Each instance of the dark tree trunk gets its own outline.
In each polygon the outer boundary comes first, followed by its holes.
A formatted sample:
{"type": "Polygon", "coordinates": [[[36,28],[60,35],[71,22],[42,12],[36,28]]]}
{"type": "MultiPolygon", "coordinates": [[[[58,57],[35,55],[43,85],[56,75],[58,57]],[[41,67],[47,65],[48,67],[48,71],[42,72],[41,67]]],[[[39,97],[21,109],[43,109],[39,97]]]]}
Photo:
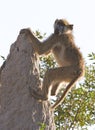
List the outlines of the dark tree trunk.
{"type": "Polygon", "coordinates": [[[11,46],[10,53],[7,58],[6,62],[4,64],[1,68],[0,73],[0,130],[40,130],[41,128],[41,124],[43,124],[47,127],[46,128],[42,130],[55,130],[54,119],[53,114],[54,113],[49,110],[50,105],[49,101],[39,102],[31,96],[31,94],[29,90],[29,87],[33,88],[37,89],[36,88],[40,87],[39,72],[38,61],[34,51],[32,48],[32,46],[27,38],[24,34],[20,34],[18,37],[16,42],[11,46]]]}

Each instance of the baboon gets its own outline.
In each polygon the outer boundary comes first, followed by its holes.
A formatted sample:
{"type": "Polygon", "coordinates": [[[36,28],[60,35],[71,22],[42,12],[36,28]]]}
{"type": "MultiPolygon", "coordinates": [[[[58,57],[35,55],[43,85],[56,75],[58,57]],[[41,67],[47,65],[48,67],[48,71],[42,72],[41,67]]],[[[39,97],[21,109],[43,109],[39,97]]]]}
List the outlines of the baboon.
{"type": "Polygon", "coordinates": [[[56,92],[58,88],[60,83],[65,82],[69,83],[68,84],[61,97],[51,108],[52,109],[56,108],[63,100],[68,92],[73,86],[78,79],[83,76],[84,72],[84,60],[79,48],[75,45],[74,38],[72,33],[73,27],[74,26],[67,21],[68,20],[62,19],[56,19],[54,25],[54,33],[49,36],[45,41],[41,42],[36,38],[30,30],[31,29],[25,29],[21,30],[21,33],[26,33],[33,47],[38,55],[46,54],[47,55],[49,53],[53,53],[55,59],[59,66],[56,68],[49,69],[45,74],[43,81],[42,89],[38,91],[37,91],[33,89],[31,90],[32,96],[36,98],[37,99],[43,100],[47,100],[50,93],[51,97],[52,95],[56,95],[56,92]]]}

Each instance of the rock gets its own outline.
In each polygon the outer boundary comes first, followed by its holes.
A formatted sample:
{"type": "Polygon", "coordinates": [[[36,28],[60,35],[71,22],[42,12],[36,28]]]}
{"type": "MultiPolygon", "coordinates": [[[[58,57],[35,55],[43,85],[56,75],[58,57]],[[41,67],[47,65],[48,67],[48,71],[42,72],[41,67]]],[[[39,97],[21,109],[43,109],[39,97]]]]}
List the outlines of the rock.
{"type": "Polygon", "coordinates": [[[39,70],[38,59],[34,51],[30,42],[25,34],[19,34],[19,35],[15,43],[11,45],[10,53],[7,58],[6,62],[5,62],[3,67],[1,67],[2,69],[0,76],[1,78],[0,83],[1,81],[0,92],[0,130],[40,130],[41,126],[41,124],[44,124],[46,126],[45,130],[55,130],[55,128],[53,114],[49,109],[50,104],[49,101],[40,102],[32,97],[31,94],[30,90],[29,92],[29,87],[34,88],[36,89],[40,87],[41,84],[39,78],[39,70]]]}

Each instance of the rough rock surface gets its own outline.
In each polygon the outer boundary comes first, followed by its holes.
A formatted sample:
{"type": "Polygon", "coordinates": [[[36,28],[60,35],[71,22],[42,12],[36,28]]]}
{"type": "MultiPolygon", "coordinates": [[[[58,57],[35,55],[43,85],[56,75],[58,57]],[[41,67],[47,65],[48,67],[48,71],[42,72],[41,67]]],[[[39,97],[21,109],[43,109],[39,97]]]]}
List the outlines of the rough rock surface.
{"type": "Polygon", "coordinates": [[[55,130],[55,127],[53,117],[53,112],[49,111],[49,109],[50,103],[47,101],[43,102],[39,102],[31,96],[29,89],[30,86],[34,88],[35,87],[36,88],[40,86],[39,73],[38,65],[38,61],[31,44],[30,44],[28,39],[26,35],[24,34],[19,34],[19,35],[16,41],[11,47],[10,52],[0,74],[0,120],[0,130],[40,130],[41,126],[41,123],[45,124],[46,126],[45,130],[55,130]]]}

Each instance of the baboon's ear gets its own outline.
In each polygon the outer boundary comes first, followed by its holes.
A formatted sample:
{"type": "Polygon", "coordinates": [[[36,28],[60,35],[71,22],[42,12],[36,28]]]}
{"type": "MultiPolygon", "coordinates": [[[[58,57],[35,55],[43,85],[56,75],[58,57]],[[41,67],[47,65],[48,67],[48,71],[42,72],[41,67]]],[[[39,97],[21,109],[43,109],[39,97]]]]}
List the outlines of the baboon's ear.
{"type": "Polygon", "coordinates": [[[60,20],[56,19],[54,23],[54,24],[58,22],[60,20]]]}

